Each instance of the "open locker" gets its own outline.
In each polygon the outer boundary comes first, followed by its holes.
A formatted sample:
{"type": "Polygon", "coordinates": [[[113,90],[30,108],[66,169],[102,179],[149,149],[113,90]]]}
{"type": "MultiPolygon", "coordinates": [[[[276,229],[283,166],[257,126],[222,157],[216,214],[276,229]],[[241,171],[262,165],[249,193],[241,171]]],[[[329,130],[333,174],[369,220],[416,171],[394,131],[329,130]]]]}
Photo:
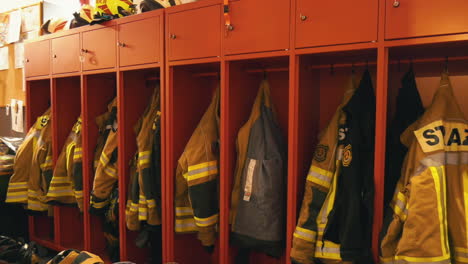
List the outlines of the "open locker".
{"type": "MultiPolygon", "coordinates": [[[[277,57],[231,61],[226,62],[226,85],[222,99],[223,110],[227,111],[223,115],[223,124],[222,138],[223,146],[222,165],[221,200],[221,225],[220,229],[224,251],[222,261],[228,263],[233,263],[239,252],[237,246],[231,245],[232,239],[232,227],[229,222],[233,188],[238,154],[236,146],[239,130],[249,120],[262,80],[267,79],[270,89],[272,105],[284,145],[285,158],[283,166],[285,170],[284,181],[284,242],[286,245],[286,215],[287,161],[288,130],[289,114],[289,57],[277,57]]],[[[252,251],[248,257],[251,263],[285,263],[287,258],[284,250],[280,259],[270,257],[263,253],[252,251]]]]}
{"type": "Polygon", "coordinates": [[[166,212],[166,222],[163,227],[167,234],[165,244],[168,243],[168,249],[174,251],[167,253],[169,258],[173,258],[164,261],[175,261],[179,263],[189,263],[195,260],[200,263],[218,263],[219,241],[216,241],[214,252],[210,254],[203,247],[196,234],[179,234],[175,233],[175,217],[176,211],[174,207],[175,193],[175,178],[178,161],[194,131],[211,102],[216,89],[220,86],[219,75],[220,77],[220,64],[216,62],[212,63],[208,63],[188,65],[174,66],[169,67],[168,77],[167,96],[168,100],[166,104],[167,117],[166,126],[165,150],[167,154],[166,159],[166,168],[165,177],[167,189],[166,201],[163,201],[166,212]]]}
{"type": "MultiPolygon", "coordinates": [[[[81,114],[81,80],[80,76],[72,76],[74,77],[52,78],[52,132],[53,142],[52,147],[54,164],[56,163],[59,156],[63,149],[66,140],[71,131],[73,126],[77,121],[81,114]]],[[[56,242],[64,248],[76,248],[80,249],[84,248],[84,239],[83,232],[84,226],[83,219],[83,215],[76,206],[63,206],[59,205],[54,207],[54,212],[56,236],[56,242]]]]}
{"type": "Polygon", "coordinates": [[[95,169],[94,168],[94,158],[99,135],[99,128],[96,121],[97,117],[104,114],[108,111],[108,106],[115,97],[117,93],[116,80],[116,73],[105,73],[101,74],[84,75],[82,87],[82,138],[83,142],[82,146],[83,150],[82,162],[83,166],[83,190],[84,196],[83,205],[85,229],[84,238],[85,236],[85,249],[89,250],[103,257],[106,262],[110,260],[109,252],[106,249],[106,241],[103,232],[103,220],[101,216],[94,215],[89,213],[90,195],[93,185],[95,169]]]}
{"type": "MultiPolygon", "coordinates": [[[[135,130],[138,120],[141,118],[151,101],[152,96],[157,88],[161,93],[160,84],[160,68],[151,68],[145,69],[120,72],[120,77],[118,95],[118,107],[119,161],[119,192],[120,202],[119,206],[120,222],[120,232],[121,260],[130,260],[139,263],[143,263],[152,257],[158,258],[161,257],[161,249],[151,248],[140,248],[136,246],[138,235],[143,228],[142,224],[139,231],[131,231],[127,228],[126,217],[125,218],[130,180],[130,163],[134,156],[138,154],[137,141],[137,135],[135,130]]],[[[155,241],[161,239],[159,231],[159,235],[152,234],[156,236],[155,241]]],[[[158,203],[156,206],[161,207],[158,203]]]]}
{"type": "MultiPolygon", "coordinates": [[[[295,120],[292,126],[295,139],[293,143],[295,147],[292,160],[291,174],[289,180],[288,200],[290,207],[288,227],[288,255],[292,245],[293,235],[295,231],[304,197],[304,189],[312,161],[320,162],[325,160],[328,155],[333,155],[331,151],[332,146],[318,145],[320,135],[330,122],[338,107],[342,103],[345,92],[350,86],[353,73],[355,86],[357,88],[365,70],[369,70],[371,76],[373,89],[376,90],[376,65],[377,49],[372,49],[348,51],[297,55],[294,67],[296,73],[294,96],[295,100],[294,111],[295,120]]],[[[322,236],[324,227],[317,223],[318,236],[322,236]]],[[[339,257],[339,252],[333,257],[339,257]]],[[[373,230],[370,225],[369,231],[373,230]]]]}
{"type": "MultiPolygon", "coordinates": [[[[27,117],[26,126],[27,126],[26,131],[34,125],[37,118],[41,116],[51,105],[51,81],[48,79],[29,81],[26,84],[27,93],[26,104],[26,119],[27,117]]],[[[33,215],[29,217],[30,237],[43,243],[54,243],[55,236],[54,231],[54,218],[45,214],[38,215],[33,215]]]]}

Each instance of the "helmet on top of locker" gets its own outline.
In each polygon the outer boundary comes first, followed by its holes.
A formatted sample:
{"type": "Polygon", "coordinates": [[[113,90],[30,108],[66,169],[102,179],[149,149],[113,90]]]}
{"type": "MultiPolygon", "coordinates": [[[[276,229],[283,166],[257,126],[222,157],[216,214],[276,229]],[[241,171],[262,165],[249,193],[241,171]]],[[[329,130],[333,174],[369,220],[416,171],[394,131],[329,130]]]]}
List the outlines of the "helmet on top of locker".
{"type": "Polygon", "coordinates": [[[70,25],[70,22],[67,20],[63,18],[52,18],[48,20],[41,26],[41,28],[44,34],[49,34],[53,33],[67,29],[69,29],[70,25]]]}
{"type": "Polygon", "coordinates": [[[100,17],[103,16],[109,16],[115,18],[126,16],[133,14],[135,11],[135,5],[134,5],[132,0],[96,0],[97,15],[100,17]]]}

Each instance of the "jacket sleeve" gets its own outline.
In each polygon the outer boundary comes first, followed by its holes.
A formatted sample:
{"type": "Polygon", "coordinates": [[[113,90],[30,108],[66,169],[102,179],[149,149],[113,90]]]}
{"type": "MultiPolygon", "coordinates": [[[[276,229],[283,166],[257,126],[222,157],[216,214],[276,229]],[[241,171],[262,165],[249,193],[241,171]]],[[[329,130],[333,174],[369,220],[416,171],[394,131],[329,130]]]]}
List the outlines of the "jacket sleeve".
{"type": "Polygon", "coordinates": [[[178,165],[176,170],[175,185],[175,233],[189,233],[196,232],[197,228],[193,216],[193,212],[192,208],[188,199],[188,190],[187,183],[184,177],[186,175],[188,166],[187,167],[187,162],[184,153],[180,159],[179,158],[178,165]]]}
{"type": "Polygon", "coordinates": [[[138,174],[136,166],[137,158],[136,160],[136,156],[132,161],[130,165],[130,182],[128,190],[128,194],[126,210],[126,221],[128,230],[136,231],[140,229],[140,222],[138,218],[139,200],[140,189],[138,181],[138,174]]]}
{"type": "MultiPolygon", "coordinates": [[[[184,176],[187,182],[189,198],[190,199],[195,221],[198,231],[198,237],[204,246],[210,246],[214,245],[215,239],[215,229],[218,222],[219,215],[218,210],[217,188],[218,176],[218,161],[214,158],[210,160],[206,159],[201,159],[197,162],[193,162],[189,164],[188,169],[184,176]]],[[[211,155],[207,155],[208,158],[211,155]]]]}
{"type": "Polygon", "coordinates": [[[338,114],[335,114],[329,126],[324,132],[321,137],[315,151],[311,166],[306,179],[304,196],[297,225],[293,235],[293,240],[291,254],[291,260],[296,263],[306,264],[310,264],[314,263],[314,258],[316,246],[316,240],[321,242],[325,226],[317,226],[317,218],[322,207],[325,201],[333,181],[336,170],[337,140],[337,132],[338,114]]]}
{"type": "Polygon", "coordinates": [[[47,196],[49,202],[55,201],[61,203],[74,203],[76,202],[73,191],[71,178],[69,177],[70,175],[69,167],[75,147],[75,145],[70,136],[58,158],[55,167],[48,191],[47,196]]]}
{"type": "Polygon", "coordinates": [[[77,133],[76,145],[73,154],[72,169],[71,178],[73,182],[75,199],[76,199],[78,206],[82,212],[83,208],[83,181],[82,152],[81,137],[81,133],[77,133]]]}
{"type": "Polygon", "coordinates": [[[97,166],[91,197],[91,203],[90,212],[98,213],[109,204],[109,197],[112,190],[113,189],[118,177],[117,168],[117,131],[110,130],[106,143],[100,156],[99,164],[97,166]]]}

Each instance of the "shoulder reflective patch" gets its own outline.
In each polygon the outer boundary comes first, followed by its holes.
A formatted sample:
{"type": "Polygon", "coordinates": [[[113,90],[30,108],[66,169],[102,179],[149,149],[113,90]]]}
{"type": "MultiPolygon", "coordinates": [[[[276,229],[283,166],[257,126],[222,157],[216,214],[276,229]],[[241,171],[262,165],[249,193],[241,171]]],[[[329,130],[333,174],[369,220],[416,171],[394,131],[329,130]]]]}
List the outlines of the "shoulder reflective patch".
{"type": "Polygon", "coordinates": [[[447,121],[438,120],[427,125],[415,131],[414,132],[420,146],[425,153],[437,151],[441,150],[450,151],[468,151],[468,124],[463,122],[447,121]]]}
{"type": "Polygon", "coordinates": [[[316,148],[314,155],[314,160],[318,162],[322,162],[326,160],[329,147],[325,145],[321,144],[319,144],[316,148]]]}
{"type": "Polygon", "coordinates": [[[249,202],[252,194],[253,181],[253,177],[255,169],[257,162],[258,161],[254,159],[250,159],[247,169],[247,173],[245,183],[244,191],[244,195],[243,200],[249,202]]]}
{"type": "Polygon", "coordinates": [[[47,115],[42,116],[38,117],[38,118],[36,122],[36,129],[41,129],[45,127],[50,119],[51,118],[47,115]]]}
{"type": "Polygon", "coordinates": [[[351,164],[352,160],[352,146],[349,144],[344,148],[343,153],[342,162],[344,167],[348,167],[351,164]]]}

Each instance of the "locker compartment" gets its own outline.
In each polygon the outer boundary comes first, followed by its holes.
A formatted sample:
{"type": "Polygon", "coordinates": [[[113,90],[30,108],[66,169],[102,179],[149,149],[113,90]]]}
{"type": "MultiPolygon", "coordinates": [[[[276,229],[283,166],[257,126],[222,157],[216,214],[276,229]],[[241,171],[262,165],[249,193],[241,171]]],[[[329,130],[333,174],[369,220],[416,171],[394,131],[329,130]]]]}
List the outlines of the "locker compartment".
{"type": "Polygon", "coordinates": [[[94,30],[83,32],[82,37],[82,48],[80,49],[80,53],[81,59],[83,63],[83,71],[107,68],[111,68],[115,67],[116,63],[116,46],[115,42],[116,36],[116,31],[115,27],[107,27],[105,28],[101,28],[94,30]]]}
{"type": "MultiPolygon", "coordinates": [[[[53,140],[52,143],[53,159],[55,165],[62,150],[66,140],[73,126],[76,122],[81,113],[81,86],[80,77],[76,77],[58,78],[52,79],[52,136],[53,140]]],[[[79,213],[79,209],[75,205],[65,206],[54,206],[54,215],[56,238],[56,242],[61,246],[67,248],[75,248],[84,249],[83,222],[83,215],[79,213]]]]}
{"type": "Polygon", "coordinates": [[[160,62],[161,60],[160,56],[161,42],[161,38],[163,38],[163,32],[161,32],[161,17],[153,17],[151,18],[125,23],[118,25],[118,40],[117,44],[120,57],[120,66],[125,66],[149,63],[160,62]]]}
{"type": "Polygon", "coordinates": [[[229,2],[229,12],[231,20],[232,29],[223,28],[225,41],[224,53],[229,55],[234,54],[282,50],[289,49],[290,15],[290,1],[274,0],[249,1],[245,0],[235,0],[229,2]]]}
{"type": "MultiPolygon", "coordinates": [[[[33,126],[37,118],[43,114],[50,106],[51,100],[50,94],[51,89],[50,84],[50,79],[43,79],[45,80],[28,81],[26,84],[27,95],[26,100],[26,120],[27,118],[26,124],[27,128],[24,130],[26,131],[33,126]]],[[[31,239],[53,244],[55,239],[54,230],[54,218],[46,215],[35,215],[33,216],[29,216],[29,231],[31,239]]]]}
{"type": "MultiPolygon", "coordinates": [[[[274,58],[256,59],[228,62],[228,86],[223,103],[228,105],[224,108],[228,112],[223,116],[227,118],[225,122],[226,129],[223,140],[224,145],[227,149],[223,160],[227,166],[222,170],[224,172],[222,176],[226,182],[222,184],[224,202],[223,206],[227,208],[231,208],[231,196],[234,183],[235,172],[237,161],[236,141],[238,136],[239,130],[248,120],[262,80],[266,74],[269,81],[272,101],[276,117],[287,152],[288,141],[289,103],[289,57],[272,57],[274,58]]],[[[284,250],[281,259],[276,259],[259,252],[251,252],[250,257],[250,263],[285,263],[288,258],[284,250]]],[[[226,246],[228,251],[230,263],[234,263],[234,259],[238,252],[237,246],[232,245],[226,246]]],[[[231,229],[231,225],[222,226],[222,234],[232,238],[231,229]]],[[[229,209],[226,209],[222,215],[225,219],[229,219],[229,209]]],[[[286,224],[287,218],[285,213],[284,225],[284,238],[286,243],[286,224]]],[[[287,177],[285,174],[285,195],[287,186],[287,177]]],[[[287,166],[287,158],[284,163],[285,169],[287,166]]],[[[286,194],[284,198],[286,206],[286,194]]],[[[225,241],[229,244],[229,239],[225,241]]]]}
{"type": "Polygon", "coordinates": [[[468,9],[468,2],[461,0],[451,0],[442,2],[435,0],[387,0],[385,3],[386,14],[385,23],[385,39],[396,39],[449,34],[464,33],[468,32],[468,19],[464,11],[468,9]]]}
{"type": "Polygon", "coordinates": [[[51,40],[52,62],[52,74],[56,74],[78,72],[81,70],[80,53],[80,38],[79,34],[70,35],[56,38],[51,40]]]}
{"type": "MultiPolygon", "coordinates": [[[[314,158],[314,153],[319,142],[319,134],[326,128],[343,99],[344,93],[348,85],[354,68],[357,83],[361,80],[363,72],[368,68],[372,78],[374,92],[376,88],[376,69],[375,65],[377,50],[357,50],[342,52],[305,55],[299,56],[296,71],[298,73],[297,86],[295,93],[297,114],[292,137],[296,137],[295,148],[295,153],[290,155],[295,157],[292,162],[291,174],[289,180],[288,199],[290,207],[288,227],[288,248],[292,247],[293,234],[297,225],[304,196],[304,188],[311,164],[314,158]]],[[[331,155],[327,149],[324,155],[331,155]]]]}
{"type": "MultiPolygon", "coordinates": [[[[344,0],[334,1],[321,1],[297,0],[297,3],[294,18],[296,26],[296,47],[299,48],[330,45],[377,41],[378,1],[370,0],[364,0],[348,1],[344,0]]],[[[388,0],[385,2],[389,3],[392,2],[388,0]]]]}
{"type": "Polygon", "coordinates": [[[26,77],[39,76],[46,75],[50,74],[50,40],[45,40],[32,43],[25,43],[25,52],[24,56],[25,74],[26,77]]]}
{"type": "MultiPolygon", "coordinates": [[[[138,121],[142,116],[150,102],[154,91],[160,86],[160,68],[148,69],[121,72],[122,81],[120,86],[119,95],[118,123],[119,129],[119,198],[122,204],[120,204],[120,213],[125,217],[125,209],[127,205],[128,194],[130,182],[130,162],[138,151],[136,138],[135,127],[138,121]]],[[[121,259],[129,260],[138,263],[145,263],[151,254],[159,255],[163,254],[155,248],[138,248],[136,245],[136,239],[142,229],[138,231],[130,231],[127,227],[127,222],[124,220],[120,222],[120,229],[126,232],[120,234],[121,239],[121,259]],[[122,244],[122,241],[126,241],[126,244],[122,244]]],[[[157,203],[157,207],[162,206],[157,203]]]]}
{"type": "Polygon", "coordinates": [[[117,93],[116,82],[116,73],[107,73],[105,74],[87,75],[83,76],[83,96],[82,100],[83,104],[82,136],[83,144],[83,175],[84,203],[83,201],[85,230],[84,234],[86,246],[91,252],[95,252],[105,260],[110,262],[110,257],[106,248],[106,241],[103,232],[103,219],[99,216],[93,215],[88,213],[90,200],[89,199],[93,185],[94,175],[94,156],[99,134],[99,129],[96,122],[96,118],[108,111],[108,104],[115,98],[117,93]]]}
{"type": "Polygon", "coordinates": [[[221,44],[221,8],[219,4],[211,6],[187,10],[175,13],[168,13],[166,21],[167,27],[167,32],[166,41],[169,61],[188,59],[213,57],[220,56],[221,44]]]}
{"type": "Polygon", "coordinates": [[[195,260],[199,263],[218,263],[218,259],[220,247],[217,239],[214,253],[210,254],[204,249],[196,234],[175,234],[175,210],[174,206],[175,192],[175,174],[179,159],[184,150],[187,143],[191,136],[211,102],[216,88],[219,87],[219,77],[220,67],[219,63],[208,63],[206,64],[199,64],[169,67],[168,77],[168,98],[172,98],[168,101],[167,108],[167,129],[166,150],[167,155],[166,160],[167,168],[166,175],[167,201],[164,202],[167,214],[167,221],[164,227],[167,232],[167,241],[164,242],[168,249],[173,250],[173,256],[169,255],[169,259],[163,261],[175,261],[179,263],[190,263],[195,260]]]}

